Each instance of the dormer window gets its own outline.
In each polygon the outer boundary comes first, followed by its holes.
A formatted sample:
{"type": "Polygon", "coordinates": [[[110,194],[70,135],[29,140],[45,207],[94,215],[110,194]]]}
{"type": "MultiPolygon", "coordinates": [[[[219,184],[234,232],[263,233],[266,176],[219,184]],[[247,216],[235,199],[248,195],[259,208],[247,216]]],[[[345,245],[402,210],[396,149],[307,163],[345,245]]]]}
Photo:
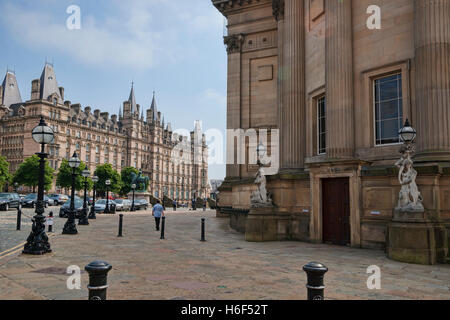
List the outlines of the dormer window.
{"type": "Polygon", "coordinates": [[[50,76],[49,75],[48,80],[53,80],[53,78],[54,77],[50,76]]]}
{"type": "Polygon", "coordinates": [[[58,100],[57,99],[55,96],[53,99],[53,104],[56,105],[57,105],[58,100]]]}
{"type": "Polygon", "coordinates": [[[12,89],[14,87],[14,83],[10,83],[9,85],[12,89]]]}

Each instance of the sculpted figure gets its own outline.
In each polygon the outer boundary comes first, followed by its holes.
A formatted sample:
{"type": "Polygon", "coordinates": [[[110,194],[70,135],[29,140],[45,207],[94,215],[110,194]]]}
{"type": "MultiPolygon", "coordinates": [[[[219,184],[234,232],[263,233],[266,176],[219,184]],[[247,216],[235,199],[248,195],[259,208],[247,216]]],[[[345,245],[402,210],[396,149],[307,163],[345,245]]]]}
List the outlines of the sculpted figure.
{"type": "Polygon", "coordinates": [[[417,172],[412,166],[413,162],[410,158],[408,151],[402,155],[402,157],[396,164],[400,169],[398,178],[401,186],[401,189],[399,193],[398,209],[403,210],[423,210],[422,200],[423,200],[416,183],[417,172]]]}

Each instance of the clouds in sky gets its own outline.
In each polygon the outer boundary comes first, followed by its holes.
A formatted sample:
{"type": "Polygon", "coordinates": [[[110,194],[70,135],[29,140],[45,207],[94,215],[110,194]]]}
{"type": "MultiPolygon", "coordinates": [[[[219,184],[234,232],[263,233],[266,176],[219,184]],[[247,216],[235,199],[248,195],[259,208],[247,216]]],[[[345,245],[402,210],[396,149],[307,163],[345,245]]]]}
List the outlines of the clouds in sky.
{"type": "MultiPolygon", "coordinates": [[[[179,0],[175,1],[161,0],[130,0],[126,1],[112,0],[105,2],[96,11],[86,0],[79,3],[81,10],[81,30],[67,30],[65,21],[70,16],[64,11],[71,3],[64,1],[57,8],[62,10],[47,10],[48,6],[37,6],[31,7],[19,2],[6,1],[0,4],[0,23],[7,28],[17,42],[24,46],[35,49],[44,49],[50,47],[59,52],[69,56],[80,63],[106,67],[121,67],[137,69],[149,69],[156,65],[166,63],[173,63],[186,58],[186,54],[195,54],[195,47],[184,47],[186,35],[193,36],[212,29],[220,30],[223,20],[218,12],[202,10],[198,3],[193,5],[191,1],[179,0]]],[[[102,4],[102,0],[97,3],[102,4]]]]}

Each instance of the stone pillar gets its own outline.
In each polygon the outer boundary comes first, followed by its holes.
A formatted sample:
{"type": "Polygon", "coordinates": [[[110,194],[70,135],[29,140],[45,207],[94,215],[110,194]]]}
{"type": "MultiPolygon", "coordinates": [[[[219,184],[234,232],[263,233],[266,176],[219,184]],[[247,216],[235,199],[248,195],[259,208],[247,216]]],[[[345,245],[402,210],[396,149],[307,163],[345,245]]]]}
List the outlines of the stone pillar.
{"type": "MultiPolygon", "coordinates": [[[[241,52],[244,39],[244,35],[238,34],[224,37],[224,42],[227,47],[228,59],[227,108],[227,129],[232,129],[236,130],[241,128],[241,52]]],[[[227,162],[229,161],[228,157],[230,154],[234,154],[234,163],[227,163],[226,168],[226,178],[240,178],[240,166],[237,160],[237,145],[242,142],[237,139],[237,142],[227,139],[227,162]]]]}
{"type": "MultiPolygon", "coordinates": [[[[277,36],[278,42],[277,46],[278,52],[278,68],[277,91],[278,115],[278,128],[281,132],[282,124],[282,118],[281,118],[283,107],[282,109],[283,101],[283,84],[284,80],[285,68],[283,59],[284,33],[284,0],[273,0],[273,15],[277,22],[277,36]]],[[[283,155],[281,152],[279,159],[280,162],[282,162],[283,155]]],[[[280,143],[281,141],[281,134],[280,137],[280,143]]]]}
{"type": "Polygon", "coordinates": [[[450,26],[450,0],[414,0],[415,47],[415,101],[412,112],[413,117],[412,124],[417,130],[417,158],[431,156],[433,160],[444,159],[448,160],[450,155],[450,26]]]}
{"type": "Polygon", "coordinates": [[[326,34],[326,108],[327,144],[326,148],[328,158],[346,159],[354,157],[354,119],[353,78],[353,58],[352,35],[352,0],[325,0],[326,34]]]}
{"type": "Polygon", "coordinates": [[[283,47],[283,53],[282,62],[284,66],[282,74],[282,102],[280,111],[280,148],[281,170],[288,169],[302,168],[304,164],[306,140],[305,117],[305,41],[304,0],[285,0],[284,14],[283,47]]]}

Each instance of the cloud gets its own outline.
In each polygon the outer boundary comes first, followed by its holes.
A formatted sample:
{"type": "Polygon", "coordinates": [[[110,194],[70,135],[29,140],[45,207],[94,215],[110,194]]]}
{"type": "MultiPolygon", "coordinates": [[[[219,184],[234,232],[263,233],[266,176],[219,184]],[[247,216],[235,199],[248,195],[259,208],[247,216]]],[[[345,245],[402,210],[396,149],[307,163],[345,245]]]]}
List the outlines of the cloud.
{"type": "Polygon", "coordinates": [[[227,101],[227,97],[215,89],[209,88],[201,92],[199,96],[199,100],[200,104],[206,107],[216,109],[214,110],[221,109],[226,109],[227,101]]]}
{"type": "Polygon", "coordinates": [[[207,13],[202,13],[199,7],[194,6],[193,11],[189,11],[186,1],[148,0],[132,0],[126,1],[110,0],[104,7],[100,6],[89,16],[81,3],[81,30],[67,30],[64,19],[68,19],[69,15],[64,16],[60,12],[56,13],[52,6],[38,6],[32,9],[14,2],[4,2],[0,6],[0,22],[9,32],[12,38],[20,44],[33,50],[52,51],[62,53],[84,64],[108,67],[112,66],[145,70],[164,63],[173,63],[187,58],[186,55],[194,55],[197,49],[194,42],[191,46],[186,39],[186,35],[196,32],[204,32],[220,26],[220,17],[215,10],[203,10],[207,13]]]}

